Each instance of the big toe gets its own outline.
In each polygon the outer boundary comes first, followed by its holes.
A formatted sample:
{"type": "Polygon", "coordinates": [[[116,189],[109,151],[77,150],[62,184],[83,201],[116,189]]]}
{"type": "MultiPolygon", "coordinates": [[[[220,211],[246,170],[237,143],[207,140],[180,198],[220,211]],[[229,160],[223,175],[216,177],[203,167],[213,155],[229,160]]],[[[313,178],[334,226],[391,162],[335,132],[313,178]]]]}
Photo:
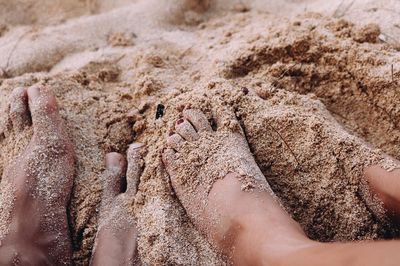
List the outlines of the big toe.
{"type": "Polygon", "coordinates": [[[20,88],[15,88],[12,93],[10,99],[10,109],[9,114],[12,124],[13,127],[17,132],[22,130],[27,126],[30,124],[30,117],[28,103],[28,99],[27,90],[23,88],[19,87],[20,88]]]}
{"type": "Polygon", "coordinates": [[[212,131],[211,125],[210,124],[207,119],[207,118],[204,113],[198,110],[194,109],[188,109],[183,111],[183,115],[194,127],[198,132],[207,131],[212,131]]]}
{"type": "Polygon", "coordinates": [[[193,126],[188,120],[184,119],[178,119],[175,124],[175,131],[184,139],[188,141],[194,141],[198,139],[199,137],[198,133],[196,131],[193,126]]]}
{"type": "Polygon", "coordinates": [[[168,174],[172,175],[175,169],[176,159],[176,155],[175,151],[171,148],[167,148],[163,150],[162,155],[162,160],[165,167],[168,173],[168,174]]]}
{"type": "Polygon", "coordinates": [[[106,169],[103,174],[102,177],[103,190],[102,205],[107,205],[114,200],[116,196],[125,191],[126,187],[126,160],[121,154],[113,152],[106,155],[106,169]]]}
{"type": "Polygon", "coordinates": [[[55,97],[51,90],[43,86],[33,86],[27,89],[27,93],[29,101],[29,106],[32,119],[33,126],[35,134],[41,134],[43,135],[54,134],[54,131],[58,131],[62,125],[60,116],[59,115],[57,102],[55,97]]]}

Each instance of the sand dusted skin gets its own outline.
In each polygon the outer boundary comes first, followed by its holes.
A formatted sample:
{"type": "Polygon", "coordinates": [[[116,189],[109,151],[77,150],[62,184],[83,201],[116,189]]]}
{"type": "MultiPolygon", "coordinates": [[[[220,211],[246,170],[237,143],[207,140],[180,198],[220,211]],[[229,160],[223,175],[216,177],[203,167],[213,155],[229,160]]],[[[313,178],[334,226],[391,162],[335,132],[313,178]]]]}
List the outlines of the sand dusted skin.
{"type": "MultiPolygon", "coordinates": [[[[194,182],[193,177],[201,178],[204,172],[211,178],[213,171],[219,172],[225,166],[218,163],[218,158],[202,163],[198,171],[187,171],[187,169],[195,169],[199,159],[182,163],[182,158],[200,158],[204,152],[204,143],[210,145],[203,135],[207,133],[218,136],[218,132],[224,132],[223,123],[217,123],[218,127],[214,133],[204,114],[197,110],[190,109],[183,111],[184,119],[179,119],[175,126],[175,133],[171,133],[167,139],[168,147],[163,153],[163,161],[170,176],[172,187],[193,222],[224,255],[235,265],[320,265],[323,260],[332,265],[376,265],[380,263],[384,265],[395,265],[400,258],[393,255],[398,248],[400,241],[372,241],[326,244],[309,239],[301,228],[283,209],[278,203],[272,191],[266,188],[265,183],[255,176],[247,175],[245,179],[252,180],[252,190],[242,186],[248,184],[241,173],[247,170],[234,168],[210,182],[194,182]],[[212,183],[211,189],[207,190],[206,183],[212,183]],[[188,147],[188,143],[196,144],[188,147]]],[[[372,194],[383,203],[384,208],[392,218],[398,218],[400,213],[399,198],[400,174],[399,170],[389,171],[378,165],[365,168],[365,183],[371,188],[372,194]]],[[[230,141],[224,143],[230,146],[229,152],[217,156],[233,162],[240,166],[242,161],[246,161],[247,169],[258,169],[249,150],[244,136],[233,131],[233,135],[227,139],[235,139],[237,143],[230,141]]],[[[233,120],[228,124],[234,124],[233,120]]]]}
{"type": "Polygon", "coordinates": [[[163,153],[163,161],[171,178],[172,185],[178,197],[197,227],[201,229],[204,234],[218,238],[217,242],[223,241],[225,234],[217,233],[213,227],[221,227],[221,231],[230,227],[220,223],[219,214],[214,207],[208,204],[209,193],[217,180],[222,179],[230,173],[236,174],[241,181],[243,191],[255,189],[266,190],[274,195],[252,156],[240,126],[233,117],[224,121],[224,117],[218,117],[216,124],[217,130],[212,129],[206,117],[199,110],[189,109],[183,112],[183,118],[176,122],[175,129],[168,138],[167,142],[169,147],[163,153]]]}
{"type": "Polygon", "coordinates": [[[67,208],[73,183],[74,169],[74,152],[58,112],[57,104],[54,96],[46,87],[33,86],[28,89],[18,88],[13,91],[10,101],[9,118],[6,134],[18,134],[31,124],[33,129],[33,137],[24,151],[17,157],[11,159],[11,163],[5,168],[1,182],[1,215],[0,220],[2,229],[0,255],[1,265],[22,265],[26,264],[41,265],[67,265],[71,263],[72,255],[72,248],[67,216],[67,208]]]}
{"type": "MultiPolygon", "coordinates": [[[[391,170],[397,165],[387,154],[399,159],[399,74],[400,64],[397,44],[400,36],[398,29],[400,8],[398,1],[328,1],[197,1],[92,1],[87,5],[81,1],[70,1],[46,12],[41,12],[41,7],[57,5],[51,1],[40,0],[29,8],[29,0],[18,9],[13,2],[0,0],[1,11],[0,34],[0,125],[1,220],[0,229],[2,237],[8,233],[15,187],[6,177],[17,156],[25,151],[34,134],[34,129],[16,121],[10,131],[8,120],[9,97],[17,87],[43,86],[52,89],[59,102],[59,112],[66,125],[64,134],[68,136],[75,150],[74,178],[70,200],[65,203],[72,248],[72,260],[75,265],[89,265],[98,229],[108,216],[101,211],[104,192],[104,157],[111,152],[126,154],[131,143],[140,142],[146,146],[142,173],[134,182],[137,192],[123,196],[127,212],[126,221],[136,221],[138,254],[143,265],[224,265],[229,263],[195,224],[192,215],[178,198],[162,160],[162,153],[170,133],[176,133],[176,121],[184,118],[188,110],[201,110],[214,131],[199,133],[199,141],[187,142],[181,147],[184,155],[177,160],[185,177],[176,181],[189,181],[188,191],[193,191],[200,182],[209,191],[212,181],[235,169],[241,177],[243,189],[251,190],[259,181],[262,174],[284,208],[312,239],[326,242],[392,238],[398,236],[398,229],[387,218],[381,203],[369,198],[363,187],[364,168],[377,164],[391,170]],[[212,171],[212,160],[221,165],[219,173],[212,171]],[[234,149],[241,149],[243,156],[231,156],[234,149]],[[197,145],[203,149],[201,153],[189,148],[197,145]],[[254,170],[254,160],[261,170],[254,170]],[[186,162],[196,162],[190,168],[186,162]]],[[[53,176],[39,179],[38,196],[45,192],[56,199],[68,194],[61,180],[68,180],[65,166],[55,169],[35,161],[38,176],[47,169],[56,172],[59,185],[53,186],[53,176]]]]}
{"type": "Polygon", "coordinates": [[[122,155],[117,153],[110,153],[106,155],[106,169],[102,176],[103,187],[103,191],[99,224],[90,265],[141,265],[137,250],[137,239],[138,233],[131,206],[130,199],[135,196],[137,189],[137,183],[143,170],[143,145],[139,143],[131,144],[127,155],[128,163],[122,155]]]}
{"type": "Polygon", "coordinates": [[[243,190],[249,189],[263,185],[265,189],[269,189],[265,179],[254,161],[252,157],[245,138],[240,126],[234,117],[230,118],[226,118],[218,117],[216,124],[218,131],[214,132],[205,116],[198,110],[189,109],[182,112],[184,118],[177,120],[175,127],[176,134],[172,132],[167,141],[170,148],[177,150],[179,154],[172,154],[170,149],[166,154],[166,156],[178,157],[174,160],[173,171],[179,171],[180,178],[176,178],[176,182],[189,184],[189,190],[181,193],[186,194],[196,193],[198,186],[202,186],[206,194],[198,198],[206,196],[217,179],[222,178],[231,172],[239,174],[243,180],[244,185],[243,190]],[[197,125],[198,129],[195,131],[192,124],[197,125]],[[184,142],[185,139],[191,142],[184,142]]]}

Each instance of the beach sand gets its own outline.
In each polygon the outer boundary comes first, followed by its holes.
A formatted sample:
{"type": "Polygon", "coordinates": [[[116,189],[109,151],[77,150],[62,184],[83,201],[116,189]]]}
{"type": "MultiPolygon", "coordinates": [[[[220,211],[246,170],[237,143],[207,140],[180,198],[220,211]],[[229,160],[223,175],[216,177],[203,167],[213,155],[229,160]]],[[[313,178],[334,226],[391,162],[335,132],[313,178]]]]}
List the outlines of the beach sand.
{"type": "Polygon", "coordinates": [[[387,155],[400,159],[400,92],[400,1],[328,1],[316,0],[256,1],[169,0],[165,1],[143,0],[132,1],[78,0],[63,1],[45,0],[0,1],[0,177],[4,168],[24,147],[32,133],[28,130],[19,135],[5,134],[1,127],[7,121],[8,96],[15,87],[44,84],[54,90],[77,153],[76,176],[69,211],[69,219],[73,242],[75,265],[88,265],[96,231],[101,191],[100,175],[104,168],[104,154],[113,151],[124,153],[132,141],[143,142],[147,147],[144,171],[131,205],[140,232],[138,242],[140,259],[147,265],[223,265],[227,263],[194,227],[174,194],[161,160],[161,152],[165,145],[165,137],[183,109],[192,108],[202,109],[211,121],[216,115],[236,116],[242,127],[258,164],[281,203],[312,239],[323,241],[346,241],[398,237],[398,229],[389,223],[378,201],[370,198],[363,187],[362,172],[366,166],[377,163],[389,170],[398,166],[387,155]]]}

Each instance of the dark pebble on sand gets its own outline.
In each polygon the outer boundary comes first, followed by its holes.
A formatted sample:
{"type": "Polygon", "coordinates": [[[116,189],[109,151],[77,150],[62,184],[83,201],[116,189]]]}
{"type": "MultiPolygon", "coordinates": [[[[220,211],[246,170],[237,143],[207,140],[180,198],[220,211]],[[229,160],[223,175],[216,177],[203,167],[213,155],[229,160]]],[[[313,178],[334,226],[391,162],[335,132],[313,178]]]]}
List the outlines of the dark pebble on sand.
{"type": "Polygon", "coordinates": [[[162,104],[158,104],[157,107],[156,113],[156,117],[154,118],[158,119],[162,117],[163,117],[164,113],[165,106],[162,104]]]}

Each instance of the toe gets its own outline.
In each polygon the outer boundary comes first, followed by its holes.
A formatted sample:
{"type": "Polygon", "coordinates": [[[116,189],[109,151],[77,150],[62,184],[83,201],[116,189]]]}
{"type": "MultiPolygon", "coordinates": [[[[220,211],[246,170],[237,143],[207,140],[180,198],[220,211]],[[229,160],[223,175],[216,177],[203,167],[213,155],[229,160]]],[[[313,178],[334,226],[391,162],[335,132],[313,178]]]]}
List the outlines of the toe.
{"type": "Polygon", "coordinates": [[[180,119],[176,122],[175,127],[176,133],[177,133],[184,139],[188,141],[193,141],[198,139],[199,137],[198,133],[196,131],[189,121],[185,119],[180,119]]]}
{"type": "Polygon", "coordinates": [[[140,143],[135,143],[131,144],[128,150],[127,156],[128,160],[127,183],[127,193],[131,195],[136,195],[136,194],[142,173],[143,172],[144,164],[143,156],[145,151],[144,146],[144,144],[140,143]]]}
{"type": "Polygon", "coordinates": [[[169,175],[172,176],[175,163],[176,155],[174,150],[170,148],[167,148],[163,151],[162,156],[162,160],[165,167],[169,175]]]}
{"type": "Polygon", "coordinates": [[[106,169],[102,175],[103,191],[103,197],[102,204],[106,204],[113,200],[116,196],[125,190],[126,184],[125,173],[126,175],[126,160],[121,154],[117,153],[108,153],[106,156],[106,169]]]}
{"type": "Polygon", "coordinates": [[[238,120],[235,115],[234,112],[224,109],[222,110],[216,110],[216,113],[214,114],[216,125],[217,130],[223,129],[226,130],[243,134],[243,131],[238,120]]]}
{"type": "Polygon", "coordinates": [[[28,99],[27,90],[23,88],[16,88],[12,93],[10,99],[10,117],[13,127],[17,132],[22,130],[27,126],[30,124],[30,117],[28,103],[28,99]]]}
{"type": "Polygon", "coordinates": [[[181,146],[184,142],[184,139],[178,134],[175,133],[171,135],[167,138],[167,145],[171,148],[177,151],[181,146]]]}
{"type": "Polygon", "coordinates": [[[206,116],[201,111],[193,109],[188,109],[183,111],[183,115],[195,128],[198,132],[207,131],[212,131],[212,129],[210,124],[208,121],[206,116]]]}
{"type": "Polygon", "coordinates": [[[30,112],[32,117],[32,121],[35,133],[39,133],[46,134],[53,133],[54,129],[59,127],[61,119],[58,112],[58,108],[56,99],[54,95],[50,90],[45,87],[41,86],[33,86],[27,89],[27,93],[28,95],[30,112]]]}
{"type": "Polygon", "coordinates": [[[166,170],[170,178],[171,182],[171,184],[175,192],[179,194],[180,190],[180,187],[175,173],[176,169],[176,154],[174,150],[170,148],[168,148],[163,151],[162,156],[162,160],[166,170]]]}

